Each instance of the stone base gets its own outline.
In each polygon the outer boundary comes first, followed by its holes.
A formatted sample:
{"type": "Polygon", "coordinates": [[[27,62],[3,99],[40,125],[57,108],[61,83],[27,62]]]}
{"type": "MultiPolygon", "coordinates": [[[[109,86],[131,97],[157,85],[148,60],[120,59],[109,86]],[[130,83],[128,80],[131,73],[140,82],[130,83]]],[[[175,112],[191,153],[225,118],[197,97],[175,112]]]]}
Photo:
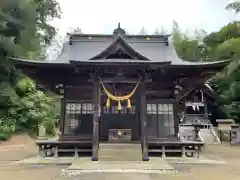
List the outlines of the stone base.
{"type": "Polygon", "coordinates": [[[135,172],[142,171],[148,171],[152,170],[159,171],[175,171],[175,170],[172,166],[168,164],[166,160],[159,158],[152,158],[148,161],[140,161],[136,162],[130,161],[95,161],[95,162],[88,160],[84,160],[81,158],[72,163],[73,164],[68,167],[68,170],[79,170],[92,172],[99,171],[106,172],[110,171],[114,172],[114,171],[118,172],[123,171],[135,172]]]}
{"type": "Polygon", "coordinates": [[[45,158],[38,156],[32,156],[34,157],[27,158],[23,160],[14,162],[13,164],[56,164],[65,165],[67,164],[71,165],[76,159],[72,157],[60,157],[56,158],[52,157],[43,157],[45,158]]]}
{"type": "Polygon", "coordinates": [[[91,157],[91,160],[94,161],[98,161],[98,157],[91,157]]]}
{"type": "Polygon", "coordinates": [[[142,157],[142,161],[149,161],[149,157],[142,157]]]}
{"type": "Polygon", "coordinates": [[[37,140],[48,140],[50,138],[44,137],[39,136],[38,138],[37,136],[37,140]]]}

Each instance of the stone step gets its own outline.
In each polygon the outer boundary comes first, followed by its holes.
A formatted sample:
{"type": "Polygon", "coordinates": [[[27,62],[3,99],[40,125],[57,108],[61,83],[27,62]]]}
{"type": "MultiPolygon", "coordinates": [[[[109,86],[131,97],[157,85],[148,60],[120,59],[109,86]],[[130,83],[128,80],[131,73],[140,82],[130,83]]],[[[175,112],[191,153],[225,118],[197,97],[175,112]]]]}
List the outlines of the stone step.
{"type": "Polygon", "coordinates": [[[105,143],[107,144],[100,144],[99,147],[99,160],[104,161],[137,161],[141,160],[142,155],[141,150],[141,145],[137,144],[109,144],[105,143]]]}
{"type": "Polygon", "coordinates": [[[96,172],[94,171],[101,172],[127,172],[127,170],[132,170],[131,172],[136,169],[136,173],[142,172],[144,169],[147,173],[151,173],[150,169],[151,170],[155,170],[156,171],[160,170],[169,171],[175,171],[173,167],[164,159],[160,158],[152,158],[148,161],[142,162],[141,160],[139,161],[123,161],[125,162],[119,161],[97,161],[93,162],[88,158],[80,158],[73,162],[74,163],[70,166],[69,166],[67,170],[76,170],[84,172],[96,172]]]}
{"type": "Polygon", "coordinates": [[[203,137],[204,143],[209,144],[218,144],[219,143],[217,137],[213,135],[212,131],[207,131],[201,130],[200,132],[202,139],[203,137]]]}
{"type": "Polygon", "coordinates": [[[100,156],[99,154],[99,160],[102,161],[111,161],[109,162],[114,161],[120,161],[118,162],[126,161],[133,162],[137,161],[141,161],[142,157],[140,156],[100,156]]]}
{"type": "Polygon", "coordinates": [[[141,149],[141,144],[136,144],[120,143],[100,143],[99,145],[99,149],[141,149]]]}

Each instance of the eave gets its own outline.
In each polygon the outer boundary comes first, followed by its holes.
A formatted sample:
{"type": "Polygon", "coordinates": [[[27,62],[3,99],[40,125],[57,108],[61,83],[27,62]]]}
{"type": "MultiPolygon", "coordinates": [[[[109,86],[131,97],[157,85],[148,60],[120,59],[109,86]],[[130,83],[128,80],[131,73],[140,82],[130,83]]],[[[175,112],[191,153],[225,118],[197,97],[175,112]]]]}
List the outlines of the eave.
{"type": "Polygon", "coordinates": [[[10,57],[12,58],[8,58],[11,62],[13,65],[17,66],[22,65],[27,67],[31,66],[32,67],[71,67],[73,66],[69,63],[56,62],[46,61],[29,60],[17,58],[10,57]]]}
{"type": "Polygon", "coordinates": [[[230,60],[211,62],[201,62],[195,63],[187,62],[183,64],[171,64],[171,62],[170,61],[166,62],[150,61],[137,60],[133,59],[111,59],[93,60],[95,61],[89,60],[82,61],[72,60],[68,61],[68,63],[65,63],[53,61],[40,61],[28,60],[16,58],[8,58],[15,66],[19,67],[19,66],[27,68],[28,67],[45,67],[52,68],[50,67],[57,68],[69,68],[77,66],[96,66],[94,67],[101,66],[140,66],[145,67],[149,66],[154,67],[159,67],[168,66],[170,71],[176,72],[176,70],[181,71],[186,71],[197,69],[201,69],[204,71],[211,71],[216,72],[221,70],[225,67],[230,63],[230,60]]]}
{"type": "Polygon", "coordinates": [[[215,100],[218,96],[215,91],[214,91],[210,89],[209,88],[209,87],[204,84],[204,85],[197,86],[196,88],[192,88],[191,91],[188,92],[181,97],[180,100],[181,101],[185,98],[189,96],[191,93],[197,89],[198,89],[202,90],[204,94],[211,98],[215,100]]]}
{"type": "Polygon", "coordinates": [[[90,61],[92,60],[82,61],[78,61],[70,60],[71,65],[72,64],[75,64],[75,66],[82,67],[86,66],[95,67],[111,67],[113,66],[118,67],[122,66],[120,67],[142,67],[154,69],[168,66],[167,67],[171,66],[171,62],[155,62],[138,60],[128,59],[109,59],[105,60],[98,60],[90,61]]]}
{"type": "Polygon", "coordinates": [[[228,65],[231,61],[232,60],[223,60],[221,61],[205,62],[193,62],[183,61],[183,63],[181,64],[172,64],[171,68],[192,68],[196,67],[201,68],[223,68],[228,65]]]}

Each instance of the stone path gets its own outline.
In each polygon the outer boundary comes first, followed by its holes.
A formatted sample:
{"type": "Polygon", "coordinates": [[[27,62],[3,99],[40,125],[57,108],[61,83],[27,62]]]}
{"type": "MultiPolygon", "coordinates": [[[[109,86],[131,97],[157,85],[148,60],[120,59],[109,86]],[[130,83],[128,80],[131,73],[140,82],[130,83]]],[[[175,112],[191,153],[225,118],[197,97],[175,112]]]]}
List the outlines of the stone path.
{"type": "Polygon", "coordinates": [[[84,174],[68,177],[69,176],[65,176],[65,179],[78,180],[158,180],[163,178],[157,174],[151,174],[133,173],[82,173],[84,174]]]}

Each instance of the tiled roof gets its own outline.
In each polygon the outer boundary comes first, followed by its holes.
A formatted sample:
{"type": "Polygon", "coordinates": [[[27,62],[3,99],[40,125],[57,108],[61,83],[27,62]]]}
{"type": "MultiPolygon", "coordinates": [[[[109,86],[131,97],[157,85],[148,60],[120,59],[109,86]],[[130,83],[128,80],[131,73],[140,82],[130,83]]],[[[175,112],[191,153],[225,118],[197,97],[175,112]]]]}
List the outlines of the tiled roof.
{"type": "Polygon", "coordinates": [[[169,36],[155,35],[151,36],[145,35],[135,35],[123,36],[119,34],[117,35],[93,35],[81,34],[77,35],[70,35],[70,43],[68,42],[64,43],[62,51],[58,58],[56,60],[48,61],[41,62],[41,61],[27,61],[30,63],[36,63],[59,64],[70,64],[72,61],[80,63],[87,63],[94,64],[95,61],[97,64],[102,63],[125,63],[129,62],[130,64],[135,63],[141,63],[144,61],[144,56],[148,60],[147,64],[152,63],[154,64],[159,63],[163,63],[170,62],[172,66],[206,66],[210,65],[214,66],[218,64],[222,64],[227,61],[201,62],[193,62],[185,61],[179,58],[175,50],[172,45],[171,40],[169,40],[169,36]],[[111,51],[112,46],[116,41],[116,39],[122,39],[122,42],[124,42],[125,46],[138,55],[138,57],[143,57],[143,59],[105,59],[91,60],[92,58],[97,56],[106,51],[111,51]]]}

